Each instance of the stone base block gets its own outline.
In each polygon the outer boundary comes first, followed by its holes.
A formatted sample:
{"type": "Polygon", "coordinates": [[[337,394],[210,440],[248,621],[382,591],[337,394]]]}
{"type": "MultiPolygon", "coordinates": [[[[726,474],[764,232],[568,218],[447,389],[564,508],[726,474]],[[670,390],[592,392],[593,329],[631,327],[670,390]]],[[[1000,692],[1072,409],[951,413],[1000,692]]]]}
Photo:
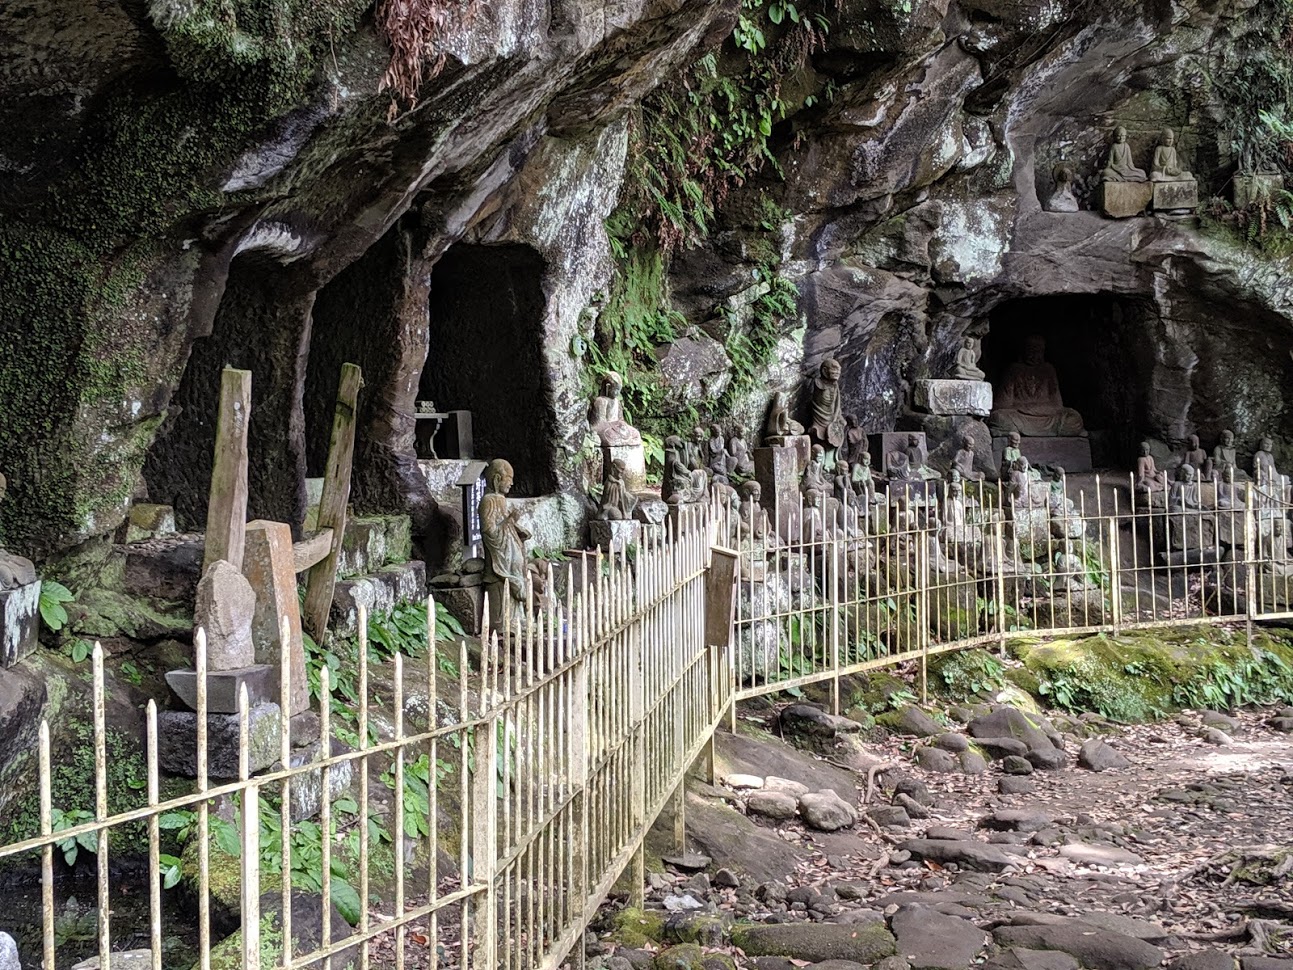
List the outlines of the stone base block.
{"type": "Polygon", "coordinates": [[[194,535],[180,535],[164,538],[154,538],[144,542],[136,542],[125,546],[124,585],[127,593],[151,600],[181,603],[191,610],[194,604],[196,588],[201,575],[204,547],[203,537],[194,535]]]}
{"type": "Polygon", "coordinates": [[[991,413],[993,405],[993,393],[991,384],[983,381],[923,379],[915,382],[914,401],[917,408],[936,415],[968,415],[986,417],[991,413]]]}
{"type": "Polygon", "coordinates": [[[595,520],[590,523],[590,536],[592,544],[607,552],[620,553],[631,545],[636,545],[640,537],[641,523],[632,520],[622,521],[613,521],[595,520]]]}
{"type": "MultiPolygon", "coordinates": [[[[1088,437],[1022,437],[1020,447],[1022,453],[1033,467],[1044,466],[1061,466],[1067,474],[1087,472],[1092,470],[1091,446],[1088,437]]],[[[999,468],[1009,438],[1005,436],[993,436],[993,460],[999,468]]]]}
{"type": "Polygon", "coordinates": [[[0,593],[0,669],[7,668],[31,655],[38,647],[40,580],[0,593]]]}
{"type": "Polygon", "coordinates": [[[398,563],[408,560],[411,554],[411,518],[406,515],[366,516],[348,518],[338,561],[337,577],[342,579],[371,574],[389,563],[398,563]]]}
{"type": "Polygon", "coordinates": [[[647,484],[644,446],[640,444],[628,446],[621,445],[617,446],[603,444],[601,447],[603,459],[603,477],[605,477],[605,471],[615,459],[622,460],[625,465],[625,480],[630,490],[636,492],[645,489],[647,484]]]}
{"type": "Polygon", "coordinates": [[[810,455],[800,445],[809,441],[803,436],[787,439],[780,445],[754,448],[755,477],[761,488],[761,502],[764,509],[773,514],[778,501],[784,508],[793,505],[797,507],[800,481],[810,455]]]}
{"type": "Polygon", "coordinates": [[[1153,183],[1152,203],[1154,211],[1166,211],[1198,208],[1199,203],[1198,198],[1197,182],[1193,180],[1153,183]]]}
{"type": "MultiPolygon", "coordinates": [[[[289,761],[292,769],[306,768],[293,776],[291,780],[289,805],[292,821],[298,822],[316,817],[320,812],[324,796],[322,769],[305,767],[319,760],[323,750],[321,741],[317,739],[311,743],[293,748],[289,761]]],[[[354,762],[347,761],[333,766],[330,773],[328,797],[329,803],[334,802],[349,792],[354,778],[354,762]]],[[[332,756],[343,755],[351,749],[334,738],[331,743],[332,756]]],[[[265,786],[264,793],[277,796],[281,794],[281,784],[270,784],[265,786]]],[[[275,762],[270,771],[282,770],[281,762],[275,762]]]]}
{"type": "Polygon", "coordinates": [[[371,576],[338,582],[335,587],[330,626],[335,635],[345,637],[357,633],[359,604],[365,605],[370,616],[378,612],[388,611],[399,605],[418,602],[424,599],[426,590],[425,564],[420,561],[413,561],[388,568],[371,576]]]}
{"type": "MultiPolygon", "coordinates": [[[[196,778],[197,728],[197,714],[185,711],[163,711],[158,714],[158,750],[161,767],[168,773],[196,778]]],[[[279,706],[273,702],[254,706],[249,713],[248,743],[250,772],[255,773],[270,767],[277,761],[281,752],[281,718],[279,706]]],[[[208,775],[217,779],[236,779],[239,774],[239,716],[232,714],[212,714],[207,717],[208,758],[208,775]]]]}
{"type": "Polygon", "coordinates": [[[478,635],[481,630],[484,590],[483,584],[470,587],[456,587],[432,590],[438,604],[449,612],[462,626],[465,632],[470,635],[478,635]]]}
{"type": "Polygon", "coordinates": [[[1142,215],[1155,196],[1152,182],[1102,182],[1100,193],[1100,207],[1104,214],[1113,218],[1124,218],[1142,215]]]}
{"type": "MultiPolygon", "coordinates": [[[[243,685],[247,687],[250,707],[278,700],[280,687],[277,668],[264,663],[236,670],[207,673],[207,711],[214,714],[238,714],[238,698],[243,685]]],[[[197,710],[198,678],[195,670],[177,670],[166,673],[165,679],[179,700],[191,710],[197,710]]]]}

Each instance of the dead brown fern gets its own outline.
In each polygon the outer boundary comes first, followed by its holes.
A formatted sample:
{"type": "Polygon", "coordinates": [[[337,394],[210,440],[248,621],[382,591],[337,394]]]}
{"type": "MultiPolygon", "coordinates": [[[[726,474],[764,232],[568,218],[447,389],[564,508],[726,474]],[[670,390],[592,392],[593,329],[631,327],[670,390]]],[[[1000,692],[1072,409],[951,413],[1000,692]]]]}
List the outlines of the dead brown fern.
{"type": "Polygon", "coordinates": [[[375,13],[378,33],[391,49],[391,59],[379,83],[379,91],[392,91],[392,101],[387,115],[390,120],[416,107],[423,83],[437,76],[445,67],[448,56],[442,41],[451,30],[460,30],[471,25],[483,0],[379,0],[375,13]]]}

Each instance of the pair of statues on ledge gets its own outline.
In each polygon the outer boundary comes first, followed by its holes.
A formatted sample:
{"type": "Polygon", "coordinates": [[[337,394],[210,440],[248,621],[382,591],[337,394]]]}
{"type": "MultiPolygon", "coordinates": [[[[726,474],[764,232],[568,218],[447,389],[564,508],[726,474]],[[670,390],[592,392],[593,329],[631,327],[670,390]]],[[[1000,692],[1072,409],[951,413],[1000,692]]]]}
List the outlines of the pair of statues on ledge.
{"type": "Polygon", "coordinates": [[[1194,181],[1194,176],[1181,165],[1175,143],[1175,133],[1169,128],[1163,130],[1154,152],[1149,173],[1135,166],[1125,127],[1119,126],[1115,130],[1108,163],[1101,174],[1102,180],[1110,182],[1157,182],[1194,181]]]}

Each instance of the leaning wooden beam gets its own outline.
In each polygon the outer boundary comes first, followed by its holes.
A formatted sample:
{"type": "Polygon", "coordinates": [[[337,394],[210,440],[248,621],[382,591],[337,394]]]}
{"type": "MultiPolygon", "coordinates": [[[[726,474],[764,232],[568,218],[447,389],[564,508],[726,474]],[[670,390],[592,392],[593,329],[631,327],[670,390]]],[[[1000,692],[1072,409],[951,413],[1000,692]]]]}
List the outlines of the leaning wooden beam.
{"type": "Polygon", "coordinates": [[[239,572],[243,561],[248,494],[248,442],[251,407],[252,372],[225,367],[222,376],[221,393],[206,526],[203,574],[217,560],[226,560],[239,572]]]}
{"type": "Polygon", "coordinates": [[[355,429],[357,396],[362,383],[361,369],[356,364],[346,363],[342,368],[329,451],[317,521],[318,529],[332,529],[332,540],[328,555],[311,568],[307,576],[303,620],[306,631],[318,642],[322,642],[332,603],[337,565],[345,530],[347,505],[349,500],[355,429]]]}
{"type": "Polygon", "coordinates": [[[324,560],[330,554],[334,535],[333,529],[324,529],[308,538],[293,544],[292,550],[293,554],[294,572],[299,573],[305,572],[324,560]]]}

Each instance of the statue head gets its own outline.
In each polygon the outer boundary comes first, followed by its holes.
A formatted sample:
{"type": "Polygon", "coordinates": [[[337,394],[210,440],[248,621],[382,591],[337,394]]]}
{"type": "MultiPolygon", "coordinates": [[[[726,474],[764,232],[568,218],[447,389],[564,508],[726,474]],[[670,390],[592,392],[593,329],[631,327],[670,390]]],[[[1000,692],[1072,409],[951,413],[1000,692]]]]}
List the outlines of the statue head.
{"type": "Polygon", "coordinates": [[[870,454],[864,452],[861,459],[861,463],[864,468],[869,468],[872,462],[870,454]]]}
{"type": "Polygon", "coordinates": [[[1122,144],[1126,142],[1127,138],[1127,132],[1124,126],[1117,126],[1114,131],[1114,141],[1118,144],[1122,144]]]}
{"type": "Polygon", "coordinates": [[[837,462],[837,472],[839,475],[847,477],[851,471],[851,465],[845,460],[841,460],[837,462]]]}
{"type": "Polygon", "coordinates": [[[839,380],[841,373],[841,366],[837,360],[833,358],[827,358],[821,363],[820,374],[823,379],[832,382],[839,380]]]}
{"type": "Polygon", "coordinates": [[[973,351],[975,347],[975,341],[973,337],[967,335],[964,337],[962,345],[964,349],[973,351]]]}
{"type": "Polygon", "coordinates": [[[1197,434],[1191,434],[1188,438],[1188,445],[1190,450],[1197,450],[1200,446],[1199,438],[1197,434]]]}
{"type": "Polygon", "coordinates": [[[1011,447],[1018,448],[1021,442],[1021,437],[1019,432],[1012,431],[1009,435],[1008,440],[1011,447]]]}
{"type": "Polygon", "coordinates": [[[612,398],[616,398],[620,395],[623,385],[623,379],[616,371],[607,371],[603,376],[603,395],[612,398]]]}
{"type": "Polygon", "coordinates": [[[1233,484],[1235,476],[1235,466],[1231,463],[1226,463],[1223,470],[1222,475],[1223,481],[1229,484],[1233,484]]]}
{"type": "Polygon", "coordinates": [[[1161,135],[1161,143],[1166,146],[1170,147],[1174,145],[1175,137],[1173,130],[1169,128],[1165,128],[1161,135]]]}
{"type": "Polygon", "coordinates": [[[611,461],[611,473],[614,478],[621,479],[626,475],[626,465],[624,460],[618,458],[611,461]]]}
{"type": "Polygon", "coordinates": [[[961,437],[961,445],[964,450],[973,450],[973,439],[971,435],[966,434],[961,437]]]}
{"type": "Polygon", "coordinates": [[[1052,482],[1057,484],[1063,482],[1065,478],[1065,469],[1061,466],[1056,465],[1052,469],[1052,482]]]}
{"type": "Polygon", "coordinates": [[[1030,465],[1029,461],[1025,456],[1021,455],[1014,463],[1015,470],[1026,474],[1030,469],[1030,465]]]}
{"type": "Polygon", "coordinates": [[[822,494],[820,490],[815,488],[808,488],[805,493],[805,503],[811,507],[820,505],[822,500],[822,494]]]}
{"type": "Polygon", "coordinates": [[[1196,474],[1194,467],[1188,463],[1183,463],[1178,470],[1177,480],[1186,483],[1191,483],[1194,481],[1196,474]]]}
{"type": "Polygon", "coordinates": [[[704,440],[706,436],[705,430],[702,426],[698,425],[693,430],[693,439],[698,442],[704,440]]]}
{"type": "Polygon", "coordinates": [[[1263,437],[1260,442],[1260,446],[1259,450],[1266,452],[1271,452],[1273,449],[1273,439],[1269,437],[1263,437]]]}
{"type": "Polygon", "coordinates": [[[908,447],[919,447],[920,443],[920,438],[918,433],[911,433],[908,437],[908,447]]]}
{"type": "Polygon", "coordinates": [[[1228,448],[1234,445],[1234,435],[1233,431],[1227,429],[1222,431],[1221,440],[1223,446],[1228,448]]]}
{"type": "Polygon", "coordinates": [[[858,418],[855,414],[850,414],[845,417],[846,427],[850,429],[854,429],[860,426],[858,418]]]}
{"type": "Polygon", "coordinates": [[[1140,445],[1140,452],[1142,457],[1148,457],[1151,452],[1151,446],[1149,440],[1143,440],[1140,445]]]}
{"type": "Polygon", "coordinates": [[[514,474],[511,463],[504,459],[494,459],[488,464],[485,474],[487,485],[491,492],[504,495],[508,494],[513,484],[514,474]]]}
{"type": "Polygon", "coordinates": [[[962,480],[960,472],[957,468],[953,467],[950,474],[950,484],[959,486],[961,484],[962,480]]]}
{"type": "Polygon", "coordinates": [[[811,454],[811,461],[824,461],[824,447],[819,444],[812,445],[811,454]]]}
{"type": "Polygon", "coordinates": [[[757,480],[751,479],[742,484],[739,491],[742,499],[755,502],[761,501],[761,485],[757,480]]]}
{"type": "Polygon", "coordinates": [[[1026,363],[1032,365],[1041,364],[1045,358],[1045,339],[1039,335],[1030,335],[1025,339],[1023,356],[1026,363]]]}

